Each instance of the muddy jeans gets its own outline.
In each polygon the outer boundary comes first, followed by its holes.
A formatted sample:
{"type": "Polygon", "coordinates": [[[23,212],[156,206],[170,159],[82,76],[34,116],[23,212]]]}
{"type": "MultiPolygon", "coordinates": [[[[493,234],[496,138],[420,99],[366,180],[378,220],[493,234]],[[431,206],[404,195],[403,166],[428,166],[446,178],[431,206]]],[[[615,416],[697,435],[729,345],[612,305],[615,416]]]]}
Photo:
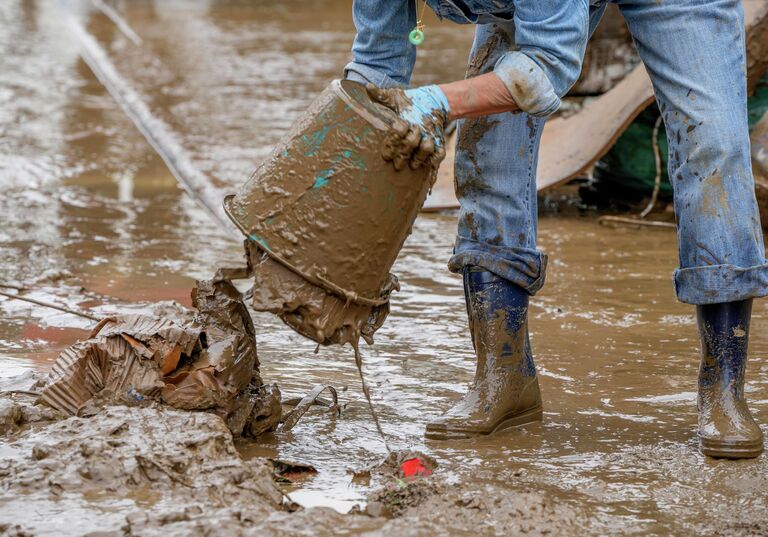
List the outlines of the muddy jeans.
{"type": "MultiPolygon", "coordinates": [[[[652,81],[669,140],[669,176],[674,189],[680,266],[673,275],[678,300],[693,304],[727,302],[768,295],[768,270],[752,176],[746,105],[746,68],[743,12],[740,0],[611,0],[620,6],[652,81]]],[[[536,248],[536,223],[537,217],[535,173],[540,139],[545,119],[524,113],[506,113],[462,121],[460,125],[455,168],[457,193],[461,206],[457,237],[449,268],[456,273],[470,265],[481,266],[519,285],[532,294],[540,289],[545,279],[546,257],[536,248]]],[[[515,45],[515,21],[489,24],[478,24],[469,64],[469,76],[492,71],[498,60],[515,45]]],[[[589,32],[597,26],[608,0],[590,2],[589,32]]]]}

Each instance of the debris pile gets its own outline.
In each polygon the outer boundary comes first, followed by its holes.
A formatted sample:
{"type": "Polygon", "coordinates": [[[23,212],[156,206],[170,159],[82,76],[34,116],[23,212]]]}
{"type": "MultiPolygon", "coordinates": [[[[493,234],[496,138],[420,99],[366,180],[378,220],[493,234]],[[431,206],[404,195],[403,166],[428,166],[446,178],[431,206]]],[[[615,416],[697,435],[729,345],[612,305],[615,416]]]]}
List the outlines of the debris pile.
{"type": "Polygon", "coordinates": [[[391,451],[386,459],[370,468],[356,473],[354,479],[360,481],[375,477],[381,480],[381,485],[368,496],[366,505],[364,510],[358,508],[352,511],[375,517],[383,516],[389,518],[399,517],[409,508],[418,506],[433,495],[442,493],[443,485],[438,481],[431,479],[425,479],[432,475],[437,466],[436,460],[425,454],[411,450],[391,451]]]}
{"type": "Polygon", "coordinates": [[[438,466],[435,459],[421,452],[410,450],[403,450],[391,452],[386,459],[369,470],[372,475],[378,475],[384,477],[395,477],[399,479],[404,479],[425,477],[429,477],[438,466]]]}
{"type": "Polygon", "coordinates": [[[104,318],[94,329],[87,340],[72,345],[59,356],[52,369],[50,382],[42,391],[41,402],[68,415],[89,415],[105,404],[141,404],[147,401],[160,401],[178,409],[211,411],[222,417],[234,435],[257,436],[276,427],[281,417],[280,390],[274,385],[265,385],[260,378],[254,327],[240,294],[230,280],[218,276],[211,280],[198,281],[192,292],[194,310],[170,317],[135,314],[104,318]]]}

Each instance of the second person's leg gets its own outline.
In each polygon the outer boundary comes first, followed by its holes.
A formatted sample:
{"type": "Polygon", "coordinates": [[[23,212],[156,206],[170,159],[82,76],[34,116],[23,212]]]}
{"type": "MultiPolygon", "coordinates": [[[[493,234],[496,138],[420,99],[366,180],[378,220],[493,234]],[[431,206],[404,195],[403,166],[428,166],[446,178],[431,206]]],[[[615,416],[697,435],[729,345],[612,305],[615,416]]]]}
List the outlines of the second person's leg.
{"type": "Polygon", "coordinates": [[[737,0],[617,0],[650,75],[669,138],[669,176],[674,189],[678,233],[680,268],[674,272],[675,287],[680,301],[697,305],[702,351],[699,385],[699,434],[701,450],[707,455],[729,457],[754,457],[762,451],[763,438],[746,405],[743,390],[752,299],[768,295],[768,271],[752,175],[746,103],[746,67],[742,3],[737,0]]]}

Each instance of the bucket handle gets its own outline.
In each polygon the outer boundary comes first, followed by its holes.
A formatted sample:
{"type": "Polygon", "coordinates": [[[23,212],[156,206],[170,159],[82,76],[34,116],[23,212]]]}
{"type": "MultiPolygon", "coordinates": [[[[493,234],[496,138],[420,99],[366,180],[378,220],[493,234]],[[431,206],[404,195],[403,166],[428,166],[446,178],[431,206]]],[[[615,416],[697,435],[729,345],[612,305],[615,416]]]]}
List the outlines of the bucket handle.
{"type": "Polygon", "coordinates": [[[231,213],[229,207],[229,201],[235,196],[231,194],[224,197],[224,210],[227,215],[246,237],[247,242],[253,244],[261,251],[272,259],[316,286],[323,288],[332,293],[345,298],[348,303],[352,302],[362,306],[375,307],[383,306],[389,302],[388,292],[386,298],[375,299],[364,297],[355,292],[345,289],[339,285],[335,284],[319,274],[314,276],[305,273],[271,250],[265,247],[259,242],[252,239],[249,233],[235,217],[231,213]]]}
{"type": "MultiPolygon", "coordinates": [[[[317,275],[316,277],[321,286],[331,291],[336,294],[344,297],[347,301],[366,306],[375,307],[381,306],[389,302],[389,298],[381,299],[373,299],[362,297],[356,292],[346,290],[323,277],[324,276],[317,275]]],[[[306,278],[307,277],[299,272],[299,274],[306,278]]]]}
{"type": "Polygon", "coordinates": [[[254,245],[262,252],[272,259],[309,282],[332,293],[345,299],[348,303],[352,302],[359,305],[371,307],[379,307],[389,303],[389,292],[385,298],[375,299],[364,297],[355,292],[346,289],[332,282],[320,274],[311,275],[304,272],[274,252],[266,249],[260,243],[249,238],[245,240],[254,245]]]}

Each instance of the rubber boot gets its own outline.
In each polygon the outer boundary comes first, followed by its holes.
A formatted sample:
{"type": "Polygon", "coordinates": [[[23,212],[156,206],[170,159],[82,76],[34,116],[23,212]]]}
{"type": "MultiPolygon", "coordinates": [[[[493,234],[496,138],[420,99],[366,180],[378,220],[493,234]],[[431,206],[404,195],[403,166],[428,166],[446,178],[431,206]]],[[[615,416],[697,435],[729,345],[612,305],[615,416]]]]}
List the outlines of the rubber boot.
{"type": "Polygon", "coordinates": [[[745,371],[748,353],[748,342],[752,299],[743,301],[711,305],[697,306],[698,325],[702,344],[702,356],[699,374],[698,397],[700,450],[705,456],[736,459],[758,457],[763,450],[763,434],[748,409],[744,394],[745,371]]]}
{"type": "Polygon", "coordinates": [[[492,433],[499,430],[541,420],[542,416],[542,402],[534,364],[531,353],[527,327],[528,295],[522,288],[487,271],[473,267],[464,269],[464,285],[470,328],[477,359],[477,366],[474,380],[467,394],[453,407],[443,415],[427,425],[425,437],[433,439],[465,438],[492,433]]]}

